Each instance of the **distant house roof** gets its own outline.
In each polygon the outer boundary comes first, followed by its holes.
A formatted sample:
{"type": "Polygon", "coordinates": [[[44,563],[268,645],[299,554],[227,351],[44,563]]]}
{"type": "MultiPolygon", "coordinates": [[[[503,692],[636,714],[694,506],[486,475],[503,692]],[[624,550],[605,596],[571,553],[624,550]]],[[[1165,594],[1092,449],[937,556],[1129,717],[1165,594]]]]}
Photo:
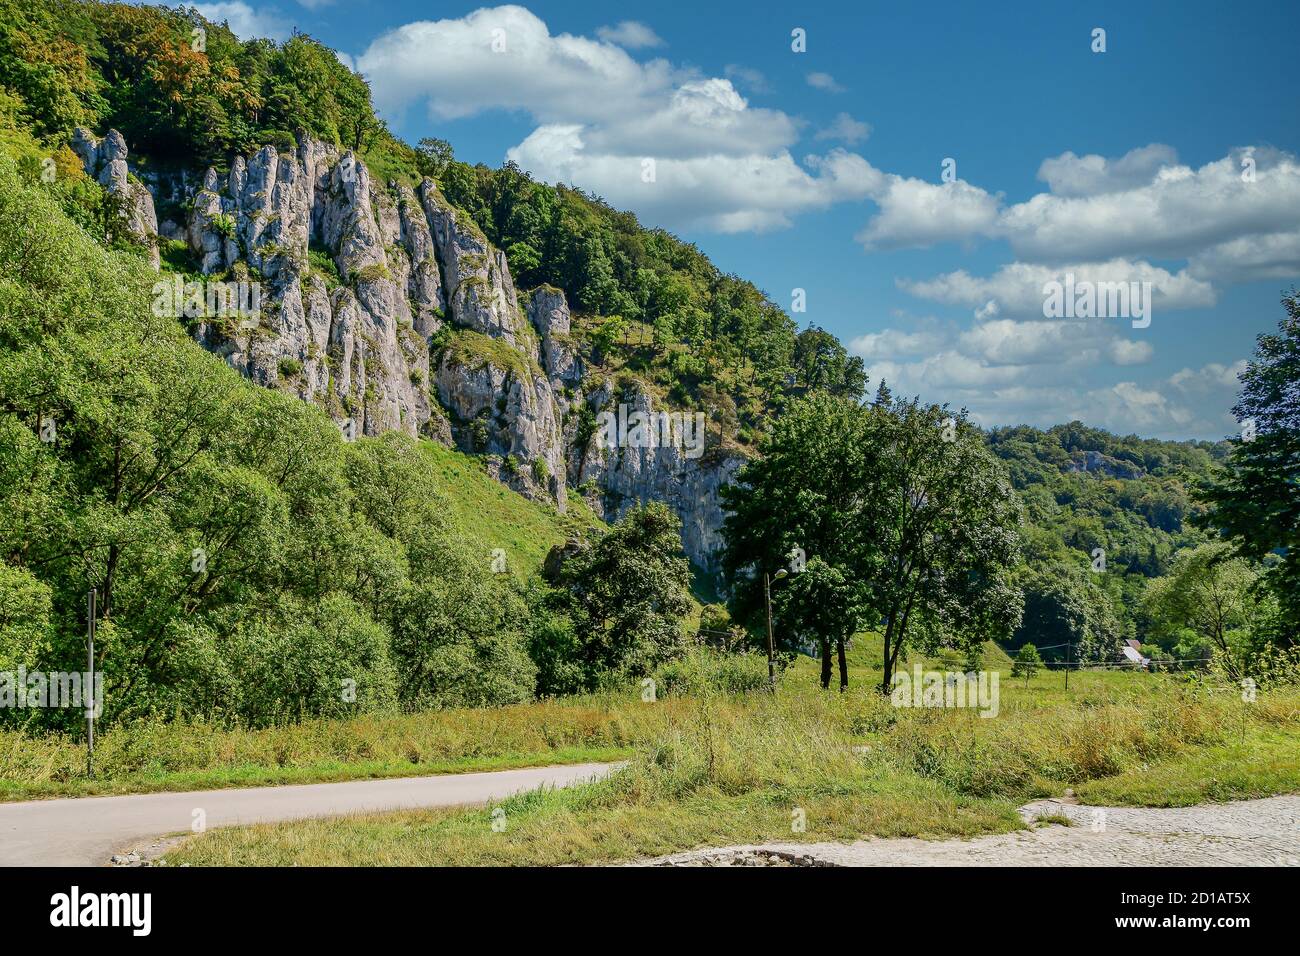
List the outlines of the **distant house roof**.
{"type": "Polygon", "coordinates": [[[1128,661],[1139,664],[1144,667],[1150,663],[1150,659],[1144,656],[1135,648],[1129,645],[1137,642],[1129,641],[1121,648],[1123,655],[1128,661]]]}

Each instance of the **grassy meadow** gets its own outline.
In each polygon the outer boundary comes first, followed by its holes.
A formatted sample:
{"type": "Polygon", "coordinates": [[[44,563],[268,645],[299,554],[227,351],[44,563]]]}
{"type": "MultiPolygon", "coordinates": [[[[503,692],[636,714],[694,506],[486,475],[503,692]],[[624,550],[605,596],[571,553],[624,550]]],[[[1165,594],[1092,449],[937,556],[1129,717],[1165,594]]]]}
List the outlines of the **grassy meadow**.
{"type": "Polygon", "coordinates": [[[350,720],[322,720],[262,729],[241,729],[194,723],[140,723],[118,726],[96,738],[95,778],[85,776],[86,755],[83,738],[49,734],[29,735],[16,731],[0,731],[0,799],[10,800],[326,782],[624,759],[657,737],[674,717],[685,720],[690,701],[666,701],[652,708],[630,694],[626,699],[596,696],[488,709],[457,709],[406,715],[369,715],[350,720]]]}
{"type": "MultiPolygon", "coordinates": [[[[1001,671],[999,715],[982,719],[975,710],[898,708],[872,690],[880,676],[867,641],[861,640],[852,655],[849,693],[818,690],[816,663],[803,657],[784,673],[778,695],[708,691],[643,703],[637,691],[474,711],[455,711],[245,732],[166,727],[134,745],[150,756],[132,765],[124,730],[119,775],[98,781],[99,792],[428,773],[603,759],[629,759],[628,767],[606,779],[579,787],[520,795],[504,802],[506,828],[493,831],[490,807],[401,812],[213,830],[168,853],[169,865],[547,865],[620,861],[703,846],[770,840],[849,840],[866,836],[962,837],[1020,828],[1017,805],[1071,789],[1086,804],[1168,806],[1251,798],[1300,790],[1300,687],[1263,691],[1249,704],[1233,688],[1205,686],[1174,675],[1108,671],[1074,672],[1067,691],[1062,671],[1041,671],[1028,681],[1009,678],[1009,663],[990,652],[984,666],[1001,671]]],[[[11,798],[68,788],[72,780],[57,782],[38,757],[28,763],[25,786],[12,773],[12,741],[0,740],[0,768],[11,798]]]]}

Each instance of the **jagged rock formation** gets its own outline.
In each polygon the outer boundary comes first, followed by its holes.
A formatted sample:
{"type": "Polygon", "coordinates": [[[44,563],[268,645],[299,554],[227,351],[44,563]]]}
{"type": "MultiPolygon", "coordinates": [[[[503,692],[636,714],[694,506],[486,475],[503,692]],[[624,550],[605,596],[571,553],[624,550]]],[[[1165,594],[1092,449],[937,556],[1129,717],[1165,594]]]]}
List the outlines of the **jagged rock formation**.
{"type": "Polygon", "coordinates": [[[1135,479],[1145,475],[1145,470],[1139,466],[1132,463],[1111,457],[1096,451],[1075,452],[1072,460],[1065,470],[1071,473],[1087,472],[1100,473],[1112,478],[1135,479]]]}
{"type": "MultiPolygon", "coordinates": [[[[525,495],[551,499],[563,511],[570,485],[579,485],[597,513],[614,520],[636,502],[663,500],[682,517],[684,550],[698,565],[713,571],[722,515],[718,492],[744,462],[740,453],[711,452],[690,458],[680,446],[602,448],[588,435],[579,443],[578,419],[616,404],[610,383],[588,381],[563,291],[545,286],[521,295],[516,290],[504,252],[494,248],[467,215],[451,206],[431,179],[412,189],[400,183],[375,184],[365,164],[352,153],[301,135],[295,153],[281,153],[269,145],[250,157],[234,156],[227,174],[209,168],[201,180],[152,172],[150,182],[177,216],[164,223],[164,237],[185,242],[201,273],[216,282],[241,281],[259,285],[262,306],[256,315],[205,315],[195,323],[195,338],[250,379],[320,404],[351,434],[373,435],[397,428],[486,456],[489,472],[525,495]]],[[[126,173],[126,144],[115,130],[101,142],[80,134],[78,151],[87,167],[108,189],[132,195],[132,228],[152,237],[159,231],[149,190],[126,173]]],[[[650,396],[638,392],[631,402],[649,411],[650,396]]]]}
{"type": "MultiPolygon", "coordinates": [[[[599,515],[609,521],[616,520],[634,505],[650,501],[663,501],[682,518],[683,549],[700,567],[715,573],[723,514],[719,488],[732,481],[747,458],[741,452],[706,446],[703,456],[691,459],[686,448],[672,443],[655,447],[602,447],[599,441],[592,441],[576,458],[573,482],[579,489],[593,484],[603,492],[590,502],[599,515]]],[[[639,389],[627,398],[628,413],[639,411],[651,417],[655,410],[649,395],[639,389]]],[[[607,410],[616,404],[606,389],[591,395],[591,406],[607,410]]]]}
{"type": "Polygon", "coordinates": [[[451,413],[456,444],[465,451],[486,453],[494,457],[490,465],[495,475],[526,495],[550,494],[564,510],[567,467],[560,429],[560,413],[549,382],[541,368],[527,357],[487,348],[469,338],[444,349],[435,374],[439,398],[451,413]]]}
{"type": "Polygon", "coordinates": [[[562,387],[573,387],[579,384],[583,376],[582,364],[576,344],[570,335],[571,317],[564,294],[561,290],[548,286],[542,286],[529,293],[528,315],[531,322],[541,335],[541,346],[546,366],[553,380],[562,387]]]}
{"type": "Polygon", "coordinates": [[[224,178],[210,168],[193,200],[185,235],[203,273],[262,282],[264,305],[258,317],[234,324],[219,316],[200,325],[199,340],[254,380],[320,403],[358,434],[375,434],[394,429],[447,438],[447,423],[430,394],[428,337],[441,326],[443,301],[426,228],[402,230],[401,192],[372,190],[368,169],[349,152],[341,155],[332,147],[305,137],[295,155],[282,155],[268,146],[247,160],[236,156],[224,178]],[[309,256],[315,243],[320,255],[309,256]]]}
{"type": "Polygon", "coordinates": [[[127,163],[128,150],[124,139],[118,131],[112,130],[101,140],[84,128],[76,128],[70,146],[81,160],[88,174],[102,185],[110,195],[119,198],[129,233],[147,247],[152,267],[158,269],[161,265],[157,246],[158,224],[152,195],[148,189],[130,174],[127,163]]]}

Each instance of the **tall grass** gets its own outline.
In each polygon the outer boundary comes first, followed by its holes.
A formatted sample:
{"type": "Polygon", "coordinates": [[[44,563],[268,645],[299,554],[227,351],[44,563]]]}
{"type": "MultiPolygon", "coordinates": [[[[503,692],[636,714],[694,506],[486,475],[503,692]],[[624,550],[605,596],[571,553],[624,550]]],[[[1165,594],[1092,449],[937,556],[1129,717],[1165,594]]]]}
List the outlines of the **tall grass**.
{"type": "Polygon", "coordinates": [[[699,846],[783,840],[843,840],[868,836],[966,836],[1020,827],[1015,807],[1033,797],[1102,784],[1116,801],[1172,805],[1300,790],[1300,688],[1272,689],[1247,706],[1237,693],[1215,692],[1154,675],[1098,675],[1076,680],[1067,694],[1054,674],[1003,686],[999,716],[982,719],[975,710],[897,708],[864,686],[845,694],[821,692],[795,672],[775,697],[763,691],[734,695],[707,689],[700,695],[643,705],[660,717],[624,769],[600,781],[569,789],[521,794],[502,803],[509,824],[503,833],[491,827],[491,809],[415,811],[212,831],[169,856],[172,863],[274,865],[386,864],[391,865],[550,864],[610,861],[661,854],[699,846]],[[792,831],[792,811],[806,817],[807,831],[792,831]],[[1159,793],[1143,785],[1148,779],[1160,779],[1159,793]]]}
{"type": "Polygon", "coordinates": [[[29,735],[21,731],[0,731],[0,794],[11,799],[48,794],[151,789],[150,782],[165,784],[169,775],[184,775],[188,786],[220,785],[252,767],[270,771],[251,783],[310,779],[315,767],[321,780],[338,778],[330,769],[364,764],[369,776],[427,772],[430,767],[527,755],[548,759],[562,751],[570,759],[633,747],[653,739],[673,718],[693,706],[688,701],[670,700],[649,705],[632,695],[595,695],[558,701],[545,701],[493,709],[459,709],[393,716],[365,716],[350,720],[324,720],[260,729],[249,729],[194,722],[141,721],[114,727],[96,739],[95,767],[99,785],[85,779],[86,755],[83,740],[64,734],[29,735]]]}
{"type": "MultiPolygon", "coordinates": [[[[1258,745],[1291,750],[1273,763],[1281,780],[1300,745],[1300,687],[1276,687],[1245,705],[1237,692],[1212,690],[1165,675],[1116,674],[1078,675],[1067,692],[1058,673],[1002,684],[999,716],[983,719],[973,710],[897,708],[871,689],[875,677],[858,673],[850,693],[820,692],[811,663],[788,671],[775,698],[767,693],[765,666],[760,660],[741,661],[733,671],[691,659],[661,674],[658,700],[643,702],[637,689],[483,710],[453,710],[398,716],[372,716],[253,730],[196,723],[141,722],[112,729],[97,740],[96,781],[86,781],[83,743],[75,736],[0,732],[0,798],[252,785],[414,774],[630,757],[629,769],[592,791],[599,799],[633,806],[687,800],[695,793],[722,799],[743,794],[777,796],[864,792],[886,778],[932,781],[954,798],[1017,801],[1123,775],[1252,737],[1258,745]]],[[[1256,782],[1251,786],[1276,789],[1280,784],[1256,782]]],[[[1183,792],[1201,792],[1193,780],[1183,792]]]]}
{"type": "Polygon", "coordinates": [[[971,712],[946,709],[899,711],[892,715],[869,709],[855,717],[859,729],[888,727],[888,732],[879,734],[883,749],[904,767],[967,795],[1019,798],[1059,793],[1064,787],[1117,775],[1177,757],[1195,749],[1228,742],[1249,730],[1278,726],[1300,732],[1300,688],[1279,689],[1246,706],[1238,693],[1222,693],[1170,679],[1086,691],[1068,706],[1046,706],[1029,698],[1011,699],[996,718],[984,719],[971,712]]]}
{"type": "Polygon", "coordinates": [[[795,693],[702,697],[693,711],[676,713],[661,734],[630,763],[628,769],[603,785],[609,795],[636,802],[679,799],[704,789],[728,796],[768,790],[829,794],[887,774],[910,773],[939,782],[956,795],[1017,800],[1055,792],[1086,781],[1113,776],[1270,728],[1300,733],[1300,687],[1275,691],[1246,706],[1237,696],[1206,691],[1195,686],[1167,682],[1138,688],[1096,689],[1078,698],[1071,707],[1038,704],[1030,698],[1013,701],[995,718],[981,718],[975,710],[894,708],[886,698],[866,691],[848,695],[795,693]]]}

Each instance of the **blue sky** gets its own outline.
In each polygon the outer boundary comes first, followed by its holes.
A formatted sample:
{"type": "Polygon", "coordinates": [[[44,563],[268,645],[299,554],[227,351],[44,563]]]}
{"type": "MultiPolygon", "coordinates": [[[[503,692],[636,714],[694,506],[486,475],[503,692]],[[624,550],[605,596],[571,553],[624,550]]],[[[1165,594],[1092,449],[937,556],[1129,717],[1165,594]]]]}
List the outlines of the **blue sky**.
{"type": "Polygon", "coordinates": [[[239,0],[198,6],[242,35],[286,35],[293,26],[338,49],[371,81],[381,111],[408,142],[430,135],[448,139],[462,160],[499,165],[508,155],[542,179],[580,184],[697,244],[722,268],[750,279],[788,309],[794,288],[806,290],[807,311],[793,317],[832,330],[898,391],[969,408],[980,424],[1053,423],[1074,418],[1121,432],[1173,438],[1220,438],[1236,429],[1229,413],[1239,370],[1258,332],[1273,328],[1282,314],[1277,298],[1300,278],[1300,96],[1293,75],[1297,4],[1123,3],[746,3],[670,4],[537,2],[515,7],[343,0],[239,0]],[[1042,316],[1043,283],[1069,272],[1094,282],[1151,282],[1150,326],[1134,327],[1129,317],[1069,321],[1042,316]],[[791,50],[794,29],[806,31],[806,52],[791,50]],[[1105,29],[1105,52],[1094,52],[1094,28],[1105,29]],[[644,182],[645,159],[655,160],[654,181],[644,182]]]}

